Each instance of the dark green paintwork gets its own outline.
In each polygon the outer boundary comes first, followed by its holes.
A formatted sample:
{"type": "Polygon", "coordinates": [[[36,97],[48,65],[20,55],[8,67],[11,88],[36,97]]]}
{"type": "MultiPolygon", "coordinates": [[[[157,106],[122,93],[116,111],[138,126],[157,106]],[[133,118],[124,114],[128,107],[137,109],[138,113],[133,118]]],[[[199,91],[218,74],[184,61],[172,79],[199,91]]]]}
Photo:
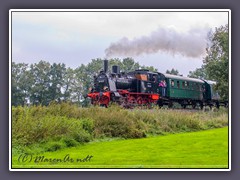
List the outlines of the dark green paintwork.
{"type": "Polygon", "coordinates": [[[203,98],[203,86],[205,84],[198,81],[186,80],[186,78],[176,78],[170,77],[172,78],[165,77],[166,83],[167,83],[166,96],[168,98],[181,99],[185,99],[202,100],[203,98]],[[173,80],[174,84],[174,85],[171,84],[173,80]]]}

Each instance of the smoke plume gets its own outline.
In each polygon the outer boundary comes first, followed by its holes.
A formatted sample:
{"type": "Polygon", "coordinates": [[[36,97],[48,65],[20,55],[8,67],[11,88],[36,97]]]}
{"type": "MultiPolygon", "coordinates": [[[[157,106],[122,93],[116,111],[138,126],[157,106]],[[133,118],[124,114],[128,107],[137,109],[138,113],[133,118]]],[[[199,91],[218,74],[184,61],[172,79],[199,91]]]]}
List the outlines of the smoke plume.
{"type": "Polygon", "coordinates": [[[116,42],[110,44],[110,45],[105,51],[106,57],[109,58],[115,56],[138,56],[144,54],[150,54],[160,52],[165,52],[169,53],[173,55],[180,54],[184,56],[196,58],[201,56],[205,54],[205,49],[207,45],[207,29],[192,29],[186,32],[178,32],[173,29],[169,29],[159,28],[158,30],[153,32],[147,36],[138,37],[131,40],[125,37],[116,42]]]}

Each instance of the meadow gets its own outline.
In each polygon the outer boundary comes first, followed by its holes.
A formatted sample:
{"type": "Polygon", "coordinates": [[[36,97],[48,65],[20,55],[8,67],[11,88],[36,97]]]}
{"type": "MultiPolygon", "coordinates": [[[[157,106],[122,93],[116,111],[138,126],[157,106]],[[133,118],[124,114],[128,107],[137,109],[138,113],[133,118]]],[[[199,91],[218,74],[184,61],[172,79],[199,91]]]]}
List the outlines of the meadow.
{"type": "MultiPolygon", "coordinates": [[[[137,167],[152,167],[156,165],[158,167],[174,165],[174,167],[179,167],[187,165],[221,165],[221,167],[226,167],[226,153],[228,149],[226,145],[227,141],[228,109],[221,109],[218,111],[183,111],[167,109],[123,109],[117,106],[112,106],[109,108],[93,107],[87,108],[82,108],[69,103],[64,103],[58,104],[52,103],[50,106],[12,107],[12,147],[13,167],[24,166],[15,159],[22,154],[27,154],[34,156],[45,154],[51,157],[60,157],[67,152],[72,152],[71,156],[77,156],[82,153],[76,153],[80,150],[84,150],[83,156],[87,153],[92,154],[94,157],[89,165],[95,165],[93,167],[114,165],[116,168],[119,164],[122,168],[122,163],[127,163],[125,167],[137,165],[137,167]],[[199,133],[195,131],[208,132],[209,129],[215,129],[219,134],[211,140],[207,139],[208,135],[203,135],[198,144],[194,134],[189,136],[190,132],[199,133]],[[167,153],[167,149],[173,150],[178,148],[187,150],[183,153],[197,157],[184,158],[185,160],[180,160],[183,156],[177,157],[176,154],[167,153]],[[218,149],[222,151],[215,155],[220,157],[222,152],[223,159],[209,162],[201,162],[207,156],[216,157],[210,151],[218,149]],[[99,159],[101,152],[110,152],[106,149],[112,149],[106,159],[106,163],[99,159]],[[192,151],[194,143],[199,151],[199,157],[192,151]],[[137,157],[130,162],[125,159],[131,156],[137,157]],[[186,141],[177,138],[182,136],[189,137],[186,141]],[[118,152],[120,152],[120,157],[112,161],[110,157],[118,157],[118,152]],[[129,146],[131,149],[124,150],[123,148],[129,146]],[[155,162],[151,157],[157,157],[155,162]],[[137,147],[141,145],[146,145],[146,147],[137,147]],[[150,155],[151,149],[155,149],[150,155]],[[220,142],[225,143],[224,147],[220,142]],[[147,163],[146,160],[153,163],[147,163]],[[139,163],[144,160],[143,164],[139,163]],[[105,145],[106,143],[114,143],[105,145]],[[129,145],[133,145],[132,149],[129,145]]],[[[35,163],[28,167],[36,167],[35,163]]],[[[38,163],[37,167],[41,167],[38,163]]],[[[67,167],[65,162],[64,167],[67,167]]],[[[50,163],[54,166],[54,163],[50,163]]]]}

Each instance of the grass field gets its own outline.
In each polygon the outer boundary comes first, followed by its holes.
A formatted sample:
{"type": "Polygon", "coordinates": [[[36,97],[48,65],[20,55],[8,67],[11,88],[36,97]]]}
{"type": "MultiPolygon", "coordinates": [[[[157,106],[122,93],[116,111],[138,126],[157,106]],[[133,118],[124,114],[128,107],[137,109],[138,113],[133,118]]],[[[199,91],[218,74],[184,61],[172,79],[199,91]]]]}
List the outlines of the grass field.
{"type": "Polygon", "coordinates": [[[62,149],[58,151],[45,153],[36,155],[36,154],[25,156],[26,155],[15,154],[12,158],[12,168],[228,168],[228,127],[196,132],[174,134],[170,135],[150,137],[142,139],[114,140],[101,142],[92,142],[76,147],[62,149]]]}

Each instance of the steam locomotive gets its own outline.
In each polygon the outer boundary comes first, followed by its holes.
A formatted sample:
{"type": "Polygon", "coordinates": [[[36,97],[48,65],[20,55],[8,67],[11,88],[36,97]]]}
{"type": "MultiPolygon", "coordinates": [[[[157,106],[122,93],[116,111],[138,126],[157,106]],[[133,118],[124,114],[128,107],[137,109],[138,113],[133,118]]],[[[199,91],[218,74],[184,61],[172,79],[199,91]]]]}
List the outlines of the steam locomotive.
{"type": "Polygon", "coordinates": [[[94,105],[98,105],[108,107],[111,102],[114,102],[124,107],[128,108],[132,108],[138,106],[144,106],[149,108],[156,104],[160,107],[167,105],[168,107],[172,107],[174,103],[178,103],[184,108],[190,105],[194,108],[198,105],[201,109],[205,106],[209,106],[210,108],[214,106],[218,108],[221,105],[227,106],[227,102],[221,102],[218,93],[214,91],[213,87],[215,82],[185,77],[168,74],[164,74],[159,72],[152,72],[145,69],[141,69],[126,73],[120,71],[120,66],[112,66],[112,71],[108,73],[108,60],[103,61],[104,66],[103,70],[96,76],[94,78],[94,86],[90,90],[87,96],[91,99],[91,103],[94,105]],[[164,82],[166,86],[163,86],[163,82],[164,82]]]}

